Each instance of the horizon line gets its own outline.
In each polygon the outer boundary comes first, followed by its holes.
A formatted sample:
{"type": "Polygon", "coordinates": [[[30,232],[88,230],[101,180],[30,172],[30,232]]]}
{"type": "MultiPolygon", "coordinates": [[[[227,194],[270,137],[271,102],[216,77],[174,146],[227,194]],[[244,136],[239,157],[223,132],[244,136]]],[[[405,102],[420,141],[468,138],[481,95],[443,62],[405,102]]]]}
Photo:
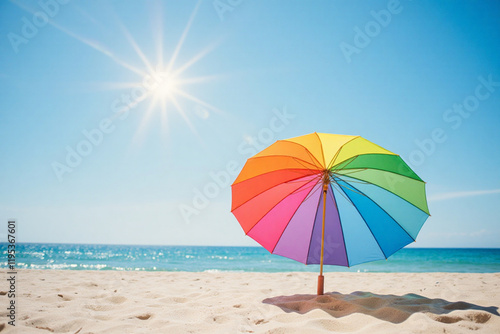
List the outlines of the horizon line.
{"type": "MultiPolygon", "coordinates": [[[[200,245],[178,244],[132,244],[110,243],[109,244],[103,243],[87,243],[55,242],[16,242],[17,245],[22,244],[34,244],[57,245],[75,245],[108,246],[138,246],[145,247],[149,246],[160,247],[216,247],[253,248],[257,248],[265,250],[263,247],[256,245],[257,246],[239,245],[200,245]]],[[[406,247],[413,244],[410,244],[400,249],[500,249],[500,247],[456,247],[458,246],[446,247],[433,246],[425,247],[406,247]]],[[[7,244],[9,243],[1,240],[0,244],[7,244]]]]}

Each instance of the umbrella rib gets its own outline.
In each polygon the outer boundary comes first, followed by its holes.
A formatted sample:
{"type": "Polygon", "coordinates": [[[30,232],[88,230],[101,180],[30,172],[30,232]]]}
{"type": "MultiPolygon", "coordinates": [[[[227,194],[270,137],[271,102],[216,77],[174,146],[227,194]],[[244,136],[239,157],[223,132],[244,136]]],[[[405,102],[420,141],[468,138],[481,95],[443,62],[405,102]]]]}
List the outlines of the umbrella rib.
{"type": "Polygon", "coordinates": [[[343,240],[345,254],[346,256],[347,266],[350,267],[349,257],[348,254],[347,250],[346,245],[343,228],[342,221],[335,197],[332,184],[330,184],[331,192],[331,196],[334,203],[335,207],[336,208],[339,221],[340,228],[343,240]]]}
{"type": "MultiPolygon", "coordinates": [[[[346,169],[345,167],[346,167],[359,157],[359,156],[363,154],[359,154],[359,155],[354,156],[350,158],[351,162],[350,160],[346,165],[346,166],[341,169],[346,169]]],[[[338,170],[333,168],[337,165],[333,165],[334,166],[331,166],[332,171],[334,170],[338,170]]],[[[339,164],[336,164],[338,165],[341,164],[340,162],[339,164]]]]}
{"type": "MultiPolygon", "coordinates": [[[[316,215],[315,213],[314,222],[312,225],[311,233],[310,238],[309,245],[306,258],[306,266],[308,261],[312,245],[312,239],[314,234],[314,230],[316,223],[316,215]]],[[[318,199],[317,207],[316,208],[315,212],[316,214],[318,210],[321,202],[321,196],[323,195],[320,195],[318,199]]]]}
{"type": "MultiPolygon", "coordinates": [[[[383,255],[386,260],[387,258],[387,257],[385,253],[377,239],[374,234],[372,230],[363,216],[357,207],[352,201],[349,197],[349,203],[350,202],[351,203],[358,213],[362,219],[369,230],[383,255]]],[[[349,196],[345,192],[343,189],[341,189],[345,194],[348,198],[349,196]]],[[[341,188],[342,188],[340,185],[338,186],[341,188]]]]}
{"type": "Polygon", "coordinates": [[[341,190],[339,185],[335,182],[334,185],[339,186],[334,188],[337,189],[342,197],[345,197],[343,198],[347,200],[346,201],[350,202],[353,206],[355,206],[354,204],[346,194],[344,194],[342,190],[341,190]]]}
{"type": "Polygon", "coordinates": [[[334,167],[343,163],[343,162],[340,163],[331,167],[332,172],[343,170],[355,169],[364,170],[369,169],[374,170],[378,170],[391,173],[423,182],[426,183],[409,167],[401,157],[400,155],[396,155],[380,153],[368,153],[366,154],[359,154],[354,156],[350,158],[350,160],[346,165],[339,169],[334,167]],[[370,167],[356,168],[347,168],[347,165],[348,166],[352,163],[358,158],[362,156],[366,156],[368,155],[382,155],[395,156],[399,157],[404,164],[414,173],[417,178],[391,171],[379,168],[370,167]]]}
{"type": "Polygon", "coordinates": [[[425,184],[426,182],[420,179],[416,179],[412,177],[394,172],[392,171],[385,170],[380,168],[364,167],[362,168],[344,168],[335,170],[332,172],[347,170],[352,170],[352,172],[348,173],[341,173],[339,174],[344,175],[353,174],[360,171],[371,170],[375,170],[393,174],[396,175],[409,179],[424,183],[425,184]]]}
{"type": "MultiPolygon", "coordinates": [[[[272,154],[274,155],[258,156],[257,157],[255,156],[250,158],[247,160],[262,159],[272,157],[284,157],[291,158],[295,160],[300,161],[311,166],[313,166],[316,168],[323,168],[320,166],[319,167],[318,166],[312,163],[308,162],[307,161],[291,155],[281,154],[272,154]]],[[[306,168],[311,169],[310,167],[306,167],[306,168]]]]}
{"type": "MultiPolygon", "coordinates": [[[[322,175],[317,175],[318,178],[317,183],[319,183],[322,179],[322,175]]],[[[312,193],[309,193],[306,197],[304,201],[308,199],[312,196],[312,193]]]]}
{"type": "MultiPolygon", "coordinates": [[[[271,252],[272,253],[274,253],[274,251],[281,239],[285,231],[288,227],[290,223],[294,217],[301,205],[308,199],[312,196],[311,194],[313,193],[315,186],[313,186],[310,191],[297,207],[292,216],[289,220],[286,225],[283,229],[278,239],[271,252]]],[[[307,259],[306,257],[306,261],[307,263],[307,259]]]]}
{"type": "MultiPolygon", "coordinates": [[[[314,169],[310,168],[307,166],[302,164],[301,161],[304,161],[305,163],[305,160],[301,159],[291,156],[290,157],[294,160],[295,160],[300,164],[304,166],[304,168],[305,168],[311,171],[318,172],[318,169],[314,169]]],[[[315,167],[317,167],[316,165],[315,167]]]]}
{"type": "MultiPolygon", "coordinates": [[[[237,206],[230,211],[232,212],[248,202],[256,197],[269,190],[273,188],[282,184],[287,183],[298,182],[298,180],[308,176],[313,175],[314,174],[310,174],[302,175],[301,173],[301,175],[295,178],[275,185],[269,188],[265,189],[258,193],[253,196],[237,206]]],[[[254,179],[252,178],[246,180],[239,182],[241,183],[250,180],[254,179]]],[[[257,176],[256,177],[270,173],[272,172],[267,172],[269,173],[264,173],[257,176]]]]}
{"type": "Polygon", "coordinates": [[[353,185],[353,188],[360,192],[362,194],[366,197],[378,207],[394,221],[414,242],[415,240],[401,224],[395,219],[383,208],[376,202],[368,196],[358,189],[356,189],[353,185]]]}
{"type": "Polygon", "coordinates": [[[334,173],[342,175],[347,175],[354,174],[358,172],[367,170],[369,168],[358,168],[356,169],[341,169],[343,170],[341,171],[346,170],[348,171],[344,173],[338,173],[339,170],[335,170],[337,171],[335,172],[334,173]]]}
{"type": "MultiPolygon", "coordinates": [[[[339,177],[338,178],[343,181],[349,185],[350,185],[350,183],[368,184],[372,184],[370,183],[362,180],[356,181],[352,181],[348,182],[345,180],[339,177]]],[[[366,197],[366,195],[364,193],[360,192],[355,188],[354,187],[351,189],[352,188],[348,189],[358,194],[366,197]]],[[[339,187],[341,187],[340,184],[339,187]]]]}
{"type": "Polygon", "coordinates": [[[310,157],[316,161],[318,166],[323,167],[320,161],[310,152],[308,148],[303,145],[302,144],[287,140],[278,140],[281,141],[286,142],[300,146],[307,152],[310,157]]]}
{"type": "MultiPolygon", "coordinates": [[[[361,138],[369,142],[379,148],[385,151],[392,153],[391,155],[400,156],[392,152],[375,143],[372,142],[360,136],[356,136],[356,137],[350,140],[341,146],[337,152],[336,156],[335,154],[335,160],[336,158],[338,153],[342,150],[344,146],[353,140],[359,138],[361,138]]],[[[357,154],[359,155],[354,155],[356,156],[363,155],[365,154],[357,154]]],[[[384,153],[378,153],[380,154],[384,154],[384,153]]],[[[331,161],[334,162],[334,160],[331,161]]],[[[369,153],[364,153],[367,154],[369,153]]]]}
{"type": "MultiPolygon", "coordinates": [[[[355,136],[357,137],[353,138],[342,145],[339,149],[334,156],[334,157],[328,166],[330,170],[333,166],[332,164],[334,163],[340,152],[344,147],[346,145],[352,141],[358,138],[361,138],[365,140],[367,139],[360,137],[362,136],[355,136]]],[[[387,150],[379,145],[376,144],[367,140],[369,142],[379,148],[385,151],[392,153],[391,155],[400,156],[392,152],[387,150]]],[[[353,157],[355,157],[362,155],[368,154],[370,153],[366,153],[362,154],[354,155],[353,157]]],[[[383,153],[378,153],[381,154],[385,154],[383,153]]],[[[339,162],[342,163],[343,161],[339,162]]],[[[353,158],[351,157],[349,159],[353,158]]]]}
{"type": "MultiPolygon", "coordinates": [[[[370,231],[370,232],[377,243],[378,246],[385,258],[387,259],[387,258],[381,247],[378,242],[370,228],[364,219],[354,203],[352,201],[337,182],[333,182],[333,186],[345,200],[349,202],[358,212],[361,217],[365,223],[365,224],[370,231]]],[[[367,196],[365,194],[361,193],[358,192],[352,189],[350,190],[352,191],[359,194],[363,196],[367,196]]],[[[341,223],[341,219],[339,214],[339,220],[341,223]]],[[[344,244],[346,248],[345,240],[344,238],[344,244]]],[[[347,251],[346,249],[346,255],[348,259],[347,251]]]]}
{"type": "Polygon", "coordinates": [[[340,147],[332,158],[332,159],[327,166],[329,170],[337,158],[344,146],[354,140],[358,138],[360,138],[360,136],[356,136],[353,138],[341,145],[341,147],[340,147]]]}
{"type": "Polygon", "coordinates": [[[302,159],[298,158],[294,156],[289,155],[285,155],[273,154],[274,155],[261,156],[255,157],[255,156],[248,159],[247,162],[251,160],[262,159],[268,158],[271,157],[285,157],[290,158],[300,163],[305,168],[309,170],[313,170],[315,171],[322,168],[320,165],[318,168],[318,166],[308,162],[302,159]],[[313,166],[316,168],[312,168],[310,166],[313,166]],[[309,165],[311,165],[309,166],[306,166],[306,164],[309,165]]]}
{"type": "Polygon", "coordinates": [[[326,160],[325,162],[325,157],[323,149],[323,144],[321,140],[321,139],[317,133],[318,132],[314,132],[314,133],[316,136],[320,144],[321,152],[323,160],[324,166],[327,167],[326,160]]]}
{"type": "MultiPolygon", "coordinates": [[[[430,216],[431,215],[414,204],[410,202],[404,198],[393,192],[389,190],[370,182],[362,180],[358,178],[351,176],[347,176],[350,178],[352,178],[358,180],[357,184],[358,183],[363,184],[370,184],[377,187],[389,192],[400,198],[416,208],[421,211],[430,216]]],[[[341,176],[343,174],[336,174],[337,176],[338,177],[347,183],[353,183],[353,181],[347,181],[342,179],[341,176]]],[[[411,179],[417,182],[423,182],[425,186],[425,182],[414,179],[411,179]]]]}
{"type": "Polygon", "coordinates": [[[248,235],[255,226],[271,211],[279,204],[289,196],[292,194],[296,193],[309,184],[315,180],[313,179],[314,180],[309,181],[303,185],[296,189],[292,191],[285,196],[279,201],[274,204],[268,211],[264,213],[250,229],[244,234],[248,235]]]}

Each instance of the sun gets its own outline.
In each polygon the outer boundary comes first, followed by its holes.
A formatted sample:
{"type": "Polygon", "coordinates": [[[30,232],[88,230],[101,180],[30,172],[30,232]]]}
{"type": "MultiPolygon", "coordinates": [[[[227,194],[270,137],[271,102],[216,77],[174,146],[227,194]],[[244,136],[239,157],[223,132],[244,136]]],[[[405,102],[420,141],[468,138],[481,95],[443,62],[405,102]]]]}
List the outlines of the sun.
{"type": "Polygon", "coordinates": [[[136,86],[142,86],[147,92],[141,97],[141,101],[146,101],[144,108],[136,109],[142,113],[142,118],[136,133],[134,136],[134,142],[143,133],[153,117],[160,116],[160,124],[163,132],[168,132],[169,120],[173,113],[180,115],[192,132],[196,134],[196,130],[190,118],[193,111],[199,116],[198,110],[201,109],[208,111],[220,112],[219,110],[201,99],[194,96],[188,92],[187,86],[203,82],[212,79],[209,77],[194,77],[186,78],[183,72],[201,58],[197,55],[190,61],[180,66],[173,66],[173,58],[164,66],[162,61],[157,65],[155,70],[148,73],[143,79],[141,83],[136,83],[136,86]],[[191,108],[186,109],[185,104],[179,100],[191,101],[191,108]]]}
{"type": "Polygon", "coordinates": [[[156,71],[150,75],[156,80],[152,90],[152,98],[158,101],[166,102],[173,99],[175,95],[180,89],[180,80],[172,74],[165,71],[156,71]]]}
{"type": "Polygon", "coordinates": [[[173,46],[173,51],[169,57],[165,58],[164,40],[163,36],[164,24],[164,16],[162,12],[161,2],[154,4],[155,8],[152,20],[154,27],[152,37],[155,41],[156,55],[154,55],[155,61],[145,54],[125,25],[115,15],[115,22],[130,46],[143,63],[143,68],[122,59],[116,54],[103,45],[83,37],[53,22],[50,22],[53,26],[69,36],[94,49],[109,58],[117,64],[139,76],[139,82],[129,82],[105,83],[106,89],[121,89],[126,88],[130,90],[132,98],[126,100],[128,110],[141,111],[142,117],[133,141],[144,131],[154,114],[160,114],[162,133],[168,133],[169,117],[173,114],[179,114],[194,134],[197,134],[190,118],[193,114],[206,120],[211,111],[220,113],[220,110],[200,98],[189,93],[187,89],[189,85],[205,83],[219,77],[218,75],[186,77],[186,71],[202,59],[213,50],[218,42],[208,46],[182,63],[178,63],[180,53],[201,3],[199,0],[195,6],[177,43],[173,46]],[[189,105],[179,100],[189,101],[189,105]]]}
{"type": "Polygon", "coordinates": [[[157,50],[157,61],[154,68],[150,61],[142,51],[125,27],[123,27],[125,35],[136,52],[143,61],[148,73],[145,77],[150,77],[153,84],[149,89],[146,100],[149,100],[149,106],[143,109],[141,107],[143,114],[141,122],[134,138],[138,136],[143,132],[153,116],[159,114],[161,118],[161,126],[164,133],[168,132],[169,119],[172,113],[179,115],[195,135],[197,132],[190,118],[193,113],[200,117],[199,109],[205,111],[201,114],[203,119],[207,119],[210,111],[220,113],[221,111],[207,102],[189,93],[187,87],[190,85],[199,84],[216,79],[218,75],[204,76],[186,77],[186,71],[202,59],[215,48],[217,43],[209,45],[182,63],[178,64],[178,57],[201,2],[198,2],[169,58],[165,59],[161,29],[162,23],[154,30],[158,33],[156,46],[157,50]],[[181,100],[188,101],[191,103],[186,110],[186,104],[181,102],[181,100]]]}

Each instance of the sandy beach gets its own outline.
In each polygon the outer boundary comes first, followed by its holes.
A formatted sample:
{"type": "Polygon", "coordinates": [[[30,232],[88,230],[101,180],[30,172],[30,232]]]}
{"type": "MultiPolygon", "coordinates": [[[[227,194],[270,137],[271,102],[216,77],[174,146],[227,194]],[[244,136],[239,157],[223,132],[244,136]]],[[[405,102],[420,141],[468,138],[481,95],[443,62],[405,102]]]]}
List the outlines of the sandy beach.
{"type": "MultiPolygon", "coordinates": [[[[470,332],[495,333],[500,332],[500,317],[498,311],[500,304],[500,274],[413,273],[325,273],[325,296],[315,296],[317,275],[313,273],[293,273],[161,272],[80,271],[46,270],[20,270],[17,275],[16,290],[16,328],[7,324],[7,290],[1,287],[1,333],[196,333],[417,333],[466,333],[470,332]]],[[[1,277],[8,277],[4,269],[1,277]]]]}

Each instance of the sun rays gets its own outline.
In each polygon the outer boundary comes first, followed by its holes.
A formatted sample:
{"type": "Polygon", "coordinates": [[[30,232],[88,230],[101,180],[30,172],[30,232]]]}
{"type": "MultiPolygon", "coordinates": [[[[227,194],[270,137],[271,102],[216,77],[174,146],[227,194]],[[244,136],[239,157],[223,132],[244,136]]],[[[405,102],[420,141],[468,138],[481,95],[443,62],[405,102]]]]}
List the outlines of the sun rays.
{"type": "MultiPolygon", "coordinates": [[[[216,79],[218,75],[207,75],[191,77],[186,77],[186,71],[198,63],[215,48],[215,44],[207,46],[191,57],[182,55],[188,61],[180,62],[183,46],[188,36],[200,6],[201,0],[196,5],[187,19],[186,24],[176,43],[167,43],[163,33],[165,26],[163,11],[162,2],[148,3],[154,6],[151,11],[152,32],[148,37],[154,41],[154,54],[149,54],[143,50],[137,40],[112,9],[110,14],[117,30],[140,61],[125,60],[122,54],[113,51],[113,45],[108,45],[81,35],[55,22],[53,18],[48,21],[50,25],[67,35],[107,57],[115,64],[131,72],[138,77],[136,81],[106,82],[97,83],[98,89],[107,90],[112,89],[121,91],[116,97],[129,96],[127,101],[120,100],[122,112],[115,113],[113,118],[120,117],[123,112],[140,113],[140,120],[133,138],[134,143],[144,133],[147,126],[153,122],[153,116],[160,118],[161,132],[167,134],[173,116],[178,115],[195,135],[196,129],[191,119],[193,114],[202,119],[208,118],[209,111],[220,112],[216,107],[189,91],[189,86],[201,84],[216,79]],[[200,117],[200,109],[204,110],[203,117],[200,117]],[[124,94],[123,90],[128,90],[128,94],[124,94]]],[[[26,7],[22,6],[25,11],[34,11],[26,7]]]]}
{"type": "Polygon", "coordinates": [[[150,118],[159,112],[161,117],[162,132],[166,134],[169,121],[169,117],[172,110],[182,118],[192,132],[196,134],[196,130],[187,111],[183,107],[180,101],[182,99],[192,102],[197,106],[201,106],[212,111],[219,112],[219,110],[207,102],[195,96],[188,92],[187,86],[194,84],[199,84],[216,78],[216,76],[200,76],[188,78],[184,76],[185,71],[190,68],[201,60],[214,49],[215,45],[211,45],[203,49],[181,65],[177,65],[177,60],[182,50],[182,48],[191,28],[200,5],[199,1],[193,10],[179,39],[169,59],[165,62],[164,55],[166,48],[163,47],[162,30],[163,25],[161,12],[161,8],[156,8],[156,24],[160,26],[154,28],[158,33],[156,38],[157,62],[154,67],[149,61],[126,28],[122,24],[121,26],[127,39],[148,70],[148,75],[154,79],[154,83],[149,89],[148,95],[149,105],[145,111],[135,136],[135,140],[143,132],[145,128],[150,122],[150,118]]]}

